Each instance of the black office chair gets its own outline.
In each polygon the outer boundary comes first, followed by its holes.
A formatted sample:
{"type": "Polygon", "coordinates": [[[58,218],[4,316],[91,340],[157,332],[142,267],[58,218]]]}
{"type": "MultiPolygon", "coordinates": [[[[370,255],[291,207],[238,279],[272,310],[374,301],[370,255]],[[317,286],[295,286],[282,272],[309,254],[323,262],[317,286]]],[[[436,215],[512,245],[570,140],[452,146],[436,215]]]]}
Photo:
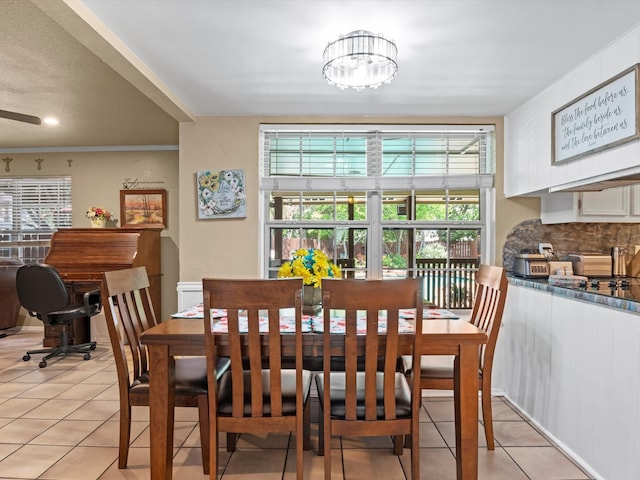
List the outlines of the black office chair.
{"type": "Polygon", "coordinates": [[[100,289],[86,292],[83,297],[83,304],[70,304],[67,290],[57,270],[50,265],[42,264],[30,264],[20,267],[16,275],[16,285],[21,305],[28,311],[29,315],[36,317],[48,325],[61,327],[59,347],[28,351],[23,357],[24,362],[30,360],[32,354],[46,353],[47,354],[39,363],[39,368],[46,368],[48,359],[73,353],[80,353],[84,355],[84,360],[88,360],[92,357],[89,352],[96,349],[96,342],[77,344],[69,344],[68,327],[76,318],[90,317],[99,313],[102,308],[100,289]]]}

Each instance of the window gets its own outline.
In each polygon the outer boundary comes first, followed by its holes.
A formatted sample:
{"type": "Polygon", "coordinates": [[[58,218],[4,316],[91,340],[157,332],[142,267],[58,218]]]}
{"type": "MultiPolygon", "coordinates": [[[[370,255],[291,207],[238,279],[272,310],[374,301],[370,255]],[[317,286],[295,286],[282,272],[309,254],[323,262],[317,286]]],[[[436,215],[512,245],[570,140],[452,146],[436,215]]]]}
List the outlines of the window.
{"type": "Polygon", "coordinates": [[[429,300],[441,306],[468,308],[473,278],[481,259],[488,259],[490,240],[487,227],[493,220],[494,143],[493,126],[320,126],[262,125],[261,130],[261,196],[265,276],[275,277],[279,266],[299,248],[319,248],[340,265],[347,276],[361,278],[385,278],[421,275],[425,277],[425,291],[429,300]]]}
{"type": "Polygon", "coordinates": [[[53,177],[19,178],[0,178],[0,257],[16,257],[21,259],[26,263],[37,263],[43,261],[49,249],[49,242],[53,233],[59,228],[66,227],[71,227],[71,177],[53,177]]]}

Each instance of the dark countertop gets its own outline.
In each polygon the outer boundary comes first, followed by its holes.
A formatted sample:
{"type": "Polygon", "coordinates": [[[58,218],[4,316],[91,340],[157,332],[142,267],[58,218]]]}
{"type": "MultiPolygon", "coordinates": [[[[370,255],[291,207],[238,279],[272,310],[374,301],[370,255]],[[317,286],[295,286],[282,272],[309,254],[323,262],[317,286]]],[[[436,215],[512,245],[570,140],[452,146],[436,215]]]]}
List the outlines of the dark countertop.
{"type": "Polygon", "coordinates": [[[579,289],[550,285],[547,279],[529,279],[513,276],[509,276],[509,280],[510,284],[544,291],[553,294],[606,306],[636,313],[640,313],[640,297],[633,296],[634,292],[628,294],[634,298],[624,298],[607,294],[596,293],[587,289],[579,289]]]}

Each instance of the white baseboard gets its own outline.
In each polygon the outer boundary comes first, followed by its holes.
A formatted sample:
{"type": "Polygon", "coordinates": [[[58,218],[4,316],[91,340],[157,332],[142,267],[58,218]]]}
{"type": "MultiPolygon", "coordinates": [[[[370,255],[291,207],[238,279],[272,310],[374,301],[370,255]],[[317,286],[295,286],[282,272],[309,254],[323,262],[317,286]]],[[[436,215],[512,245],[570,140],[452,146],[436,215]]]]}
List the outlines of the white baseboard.
{"type": "Polygon", "coordinates": [[[518,412],[530,422],[555,444],[568,456],[594,479],[597,480],[605,480],[602,476],[597,473],[594,469],[564,443],[552,434],[543,426],[519,406],[509,395],[505,393],[504,396],[510,403],[513,406],[518,410],[518,412]]]}

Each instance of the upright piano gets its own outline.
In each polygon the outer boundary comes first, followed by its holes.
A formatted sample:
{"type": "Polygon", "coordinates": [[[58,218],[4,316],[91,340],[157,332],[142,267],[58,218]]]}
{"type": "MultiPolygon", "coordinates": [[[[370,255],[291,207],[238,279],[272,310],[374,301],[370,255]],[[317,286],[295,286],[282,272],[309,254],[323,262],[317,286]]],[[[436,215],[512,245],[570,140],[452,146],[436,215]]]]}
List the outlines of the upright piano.
{"type": "MultiPolygon", "coordinates": [[[[59,230],[53,234],[50,245],[50,249],[44,261],[57,269],[66,285],[73,300],[78,303],[82,303],[82,296],[87,291],[101,287],[103,272],[108,271],[145,266],[149,277],[151,295],[156,316],[160,320],[161,306],[161,282],[160,229],[131,229],[70,228],[59,230]]],[[[69,330],[70,342],[81,343],[90,341],[90,328],[89,319],[78,319],[69,330]]],[[[59,327],[45,325],[45,335],[43,343],[46,346],[55,346],[59,338],[59,327]]]]}

